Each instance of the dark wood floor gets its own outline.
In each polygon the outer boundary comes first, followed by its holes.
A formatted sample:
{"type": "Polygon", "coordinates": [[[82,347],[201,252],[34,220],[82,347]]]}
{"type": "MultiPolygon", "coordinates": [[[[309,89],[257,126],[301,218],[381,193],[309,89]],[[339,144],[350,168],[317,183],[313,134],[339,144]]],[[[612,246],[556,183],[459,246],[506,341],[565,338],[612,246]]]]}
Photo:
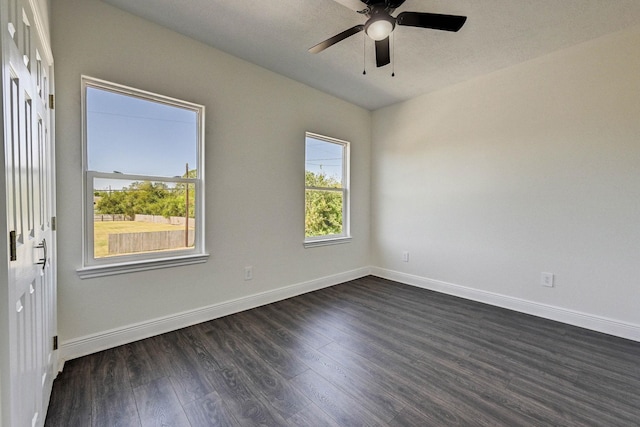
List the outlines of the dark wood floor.
{"type": "Polygon", "coordinates": [[[323,290],[69,361],[55,383],[47,418],[46,426],[288,426],[636,426],[640,425],[640,343],[617,338],[372,277],[368,277],[323,290]]]}

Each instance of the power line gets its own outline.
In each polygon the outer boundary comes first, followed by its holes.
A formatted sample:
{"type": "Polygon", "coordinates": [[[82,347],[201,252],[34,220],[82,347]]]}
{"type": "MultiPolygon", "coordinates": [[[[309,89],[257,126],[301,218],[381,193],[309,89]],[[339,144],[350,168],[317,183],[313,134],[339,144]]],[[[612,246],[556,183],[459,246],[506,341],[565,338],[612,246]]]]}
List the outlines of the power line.
{"type": "Polygon", "coordinates": [[[195,126],[195,122],[189,121],[170,119],[155,118],[151,117],[140,116],[125,114],[114,113],[101,111],[90,110],[87,112],[102,115],[106,115],[123,117],[155,121],[170,122],[194,124],[195,126]]]}

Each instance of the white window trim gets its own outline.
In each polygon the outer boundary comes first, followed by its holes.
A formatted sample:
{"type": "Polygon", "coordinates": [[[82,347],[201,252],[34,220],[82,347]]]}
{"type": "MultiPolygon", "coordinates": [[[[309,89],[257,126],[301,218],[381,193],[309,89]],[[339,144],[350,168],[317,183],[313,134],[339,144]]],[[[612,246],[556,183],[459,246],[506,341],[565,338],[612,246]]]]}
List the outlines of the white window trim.
{"type": "Polygon", "coordinates": [[[322,236],[324,237],[323,239],[312,238],[317,240],[310,240],[311,238],[307,238],[303,244],[305,248],[310,248],[317,247],[334,245],[348,243],[352,241],[352,237],[348,236],[344,237],[335,237],[327,238],[326,236],[322,236]]]}
{"type": "Polygon", "coordinates": [[[86,279],[127,273],[143,271],[164,268],[189,265],[208,262],[209,254],[201,254],[174,256],[170,258],[157,258],[152,260],[134,261],[130,262],[114,263],[108,265],[92,266],[86,267],[76,270],[78,275],[82,279],[86,279]]]}
{"type": "Polygon", "coordinates": [[[305,237],[303,244],[304,248],[309,248],[347,243],[351,242],[352,238],[350,231],[350,142],[309,132],[305,132],[305,139],[310,138],[340,145],[343,147],[342,176],[342,188],[307,187],[305,183],[305,192],[308,190],[334,191],[343,193],[343,208],[342,217],[343,221],[342,228],[343,232],[339,234],[309,237],[305,237]]]}
{"type": "Polygon", "coordinates": [[[83,172],[83,267],[76,270],[81,279],[193,264],[207,262],[209,255],[205,249],[204,210],[204,121],[205,107],[200,105],[117,84],[83,75],[81,79],[83,172]],[[198,118],[197,164],[198,178],[169,177],[158,177],[142,175],[97,172],[88,170],[86,95],[88,86],[101,89],[195,111],[198,118]],[[93,178],[112,178],[136,181],[177,182],[195,184],[195,237],[194,248],[180,250],[145,253],[99,258],[94,258],[93,205],[93,178]]]}

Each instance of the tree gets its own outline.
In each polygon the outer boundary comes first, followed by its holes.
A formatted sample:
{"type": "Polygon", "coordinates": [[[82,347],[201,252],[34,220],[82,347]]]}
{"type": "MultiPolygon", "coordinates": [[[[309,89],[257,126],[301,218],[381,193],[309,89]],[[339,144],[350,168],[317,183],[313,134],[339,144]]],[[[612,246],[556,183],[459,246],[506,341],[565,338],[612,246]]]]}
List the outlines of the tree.
{"type": "Polygon", "coordinates": [[[305,175],[305,183],[306,187],[312,187],[318,189],[311,189],[307,188],[305,196],[305,233],[306,237],[312,237],[342,233],[343,219],[342,214],[343,208],[342,191],[323,190],[327,188],[342,188],[341,183],[323,173],[314,173],[306,170],[305,175]]]}
{"type": "MultiPolygon", "coordinates": [[[[186,209],[186,194],[189,193],[189,217],[195,218],[195,190],[192,184],[180,183],[170,188],[166,183],[146,181],[132,183],[125,189],[113,191],[95,191],[94,195],[98,198],[96,205],[96,213],[112,215],[117,214],[126,215],[130,220],[134,219],[136,214],[145,215],[160,215],[166,217],[177,216],[184,217],[186,209]]],[[[194,178],[197,174],[197,170],[191,170],[182,177],[194,178]]]]}
{"type": "Polygon", "coordinates": [[[126,214],[126,196],[124,192],[116,191],[117,192],[102,193],[97,203],[96,207],[96,211],[101,214],[120,215],[126,214]]]}

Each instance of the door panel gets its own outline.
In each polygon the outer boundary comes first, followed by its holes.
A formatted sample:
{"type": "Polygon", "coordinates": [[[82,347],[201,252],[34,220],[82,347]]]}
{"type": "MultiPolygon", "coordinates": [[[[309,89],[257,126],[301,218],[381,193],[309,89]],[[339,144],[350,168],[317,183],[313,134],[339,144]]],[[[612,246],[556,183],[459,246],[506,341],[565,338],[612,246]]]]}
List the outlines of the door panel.
{"type": "Polygon", "coordinates": [[[10,426],[43,426],[57,361],[57,355],[53,348],[53,338],[56,328],[55,234],[51,227],[51,218],[54,212],[53,151],[50,129],[52,113],[48,106],[49,82],[53,71],[49,61],[44,61],[40,52],[45,52],[40,33],[34,27],[37,18],[31,9],[29,0],[10,0],[2,5],[2,92],[4,133],[7,221],[7,230],[16,232],[15,259],[9,262],[7,288],[10,319],[7,331],[1,331],[8,339],[10,351],[10,426]]]}

